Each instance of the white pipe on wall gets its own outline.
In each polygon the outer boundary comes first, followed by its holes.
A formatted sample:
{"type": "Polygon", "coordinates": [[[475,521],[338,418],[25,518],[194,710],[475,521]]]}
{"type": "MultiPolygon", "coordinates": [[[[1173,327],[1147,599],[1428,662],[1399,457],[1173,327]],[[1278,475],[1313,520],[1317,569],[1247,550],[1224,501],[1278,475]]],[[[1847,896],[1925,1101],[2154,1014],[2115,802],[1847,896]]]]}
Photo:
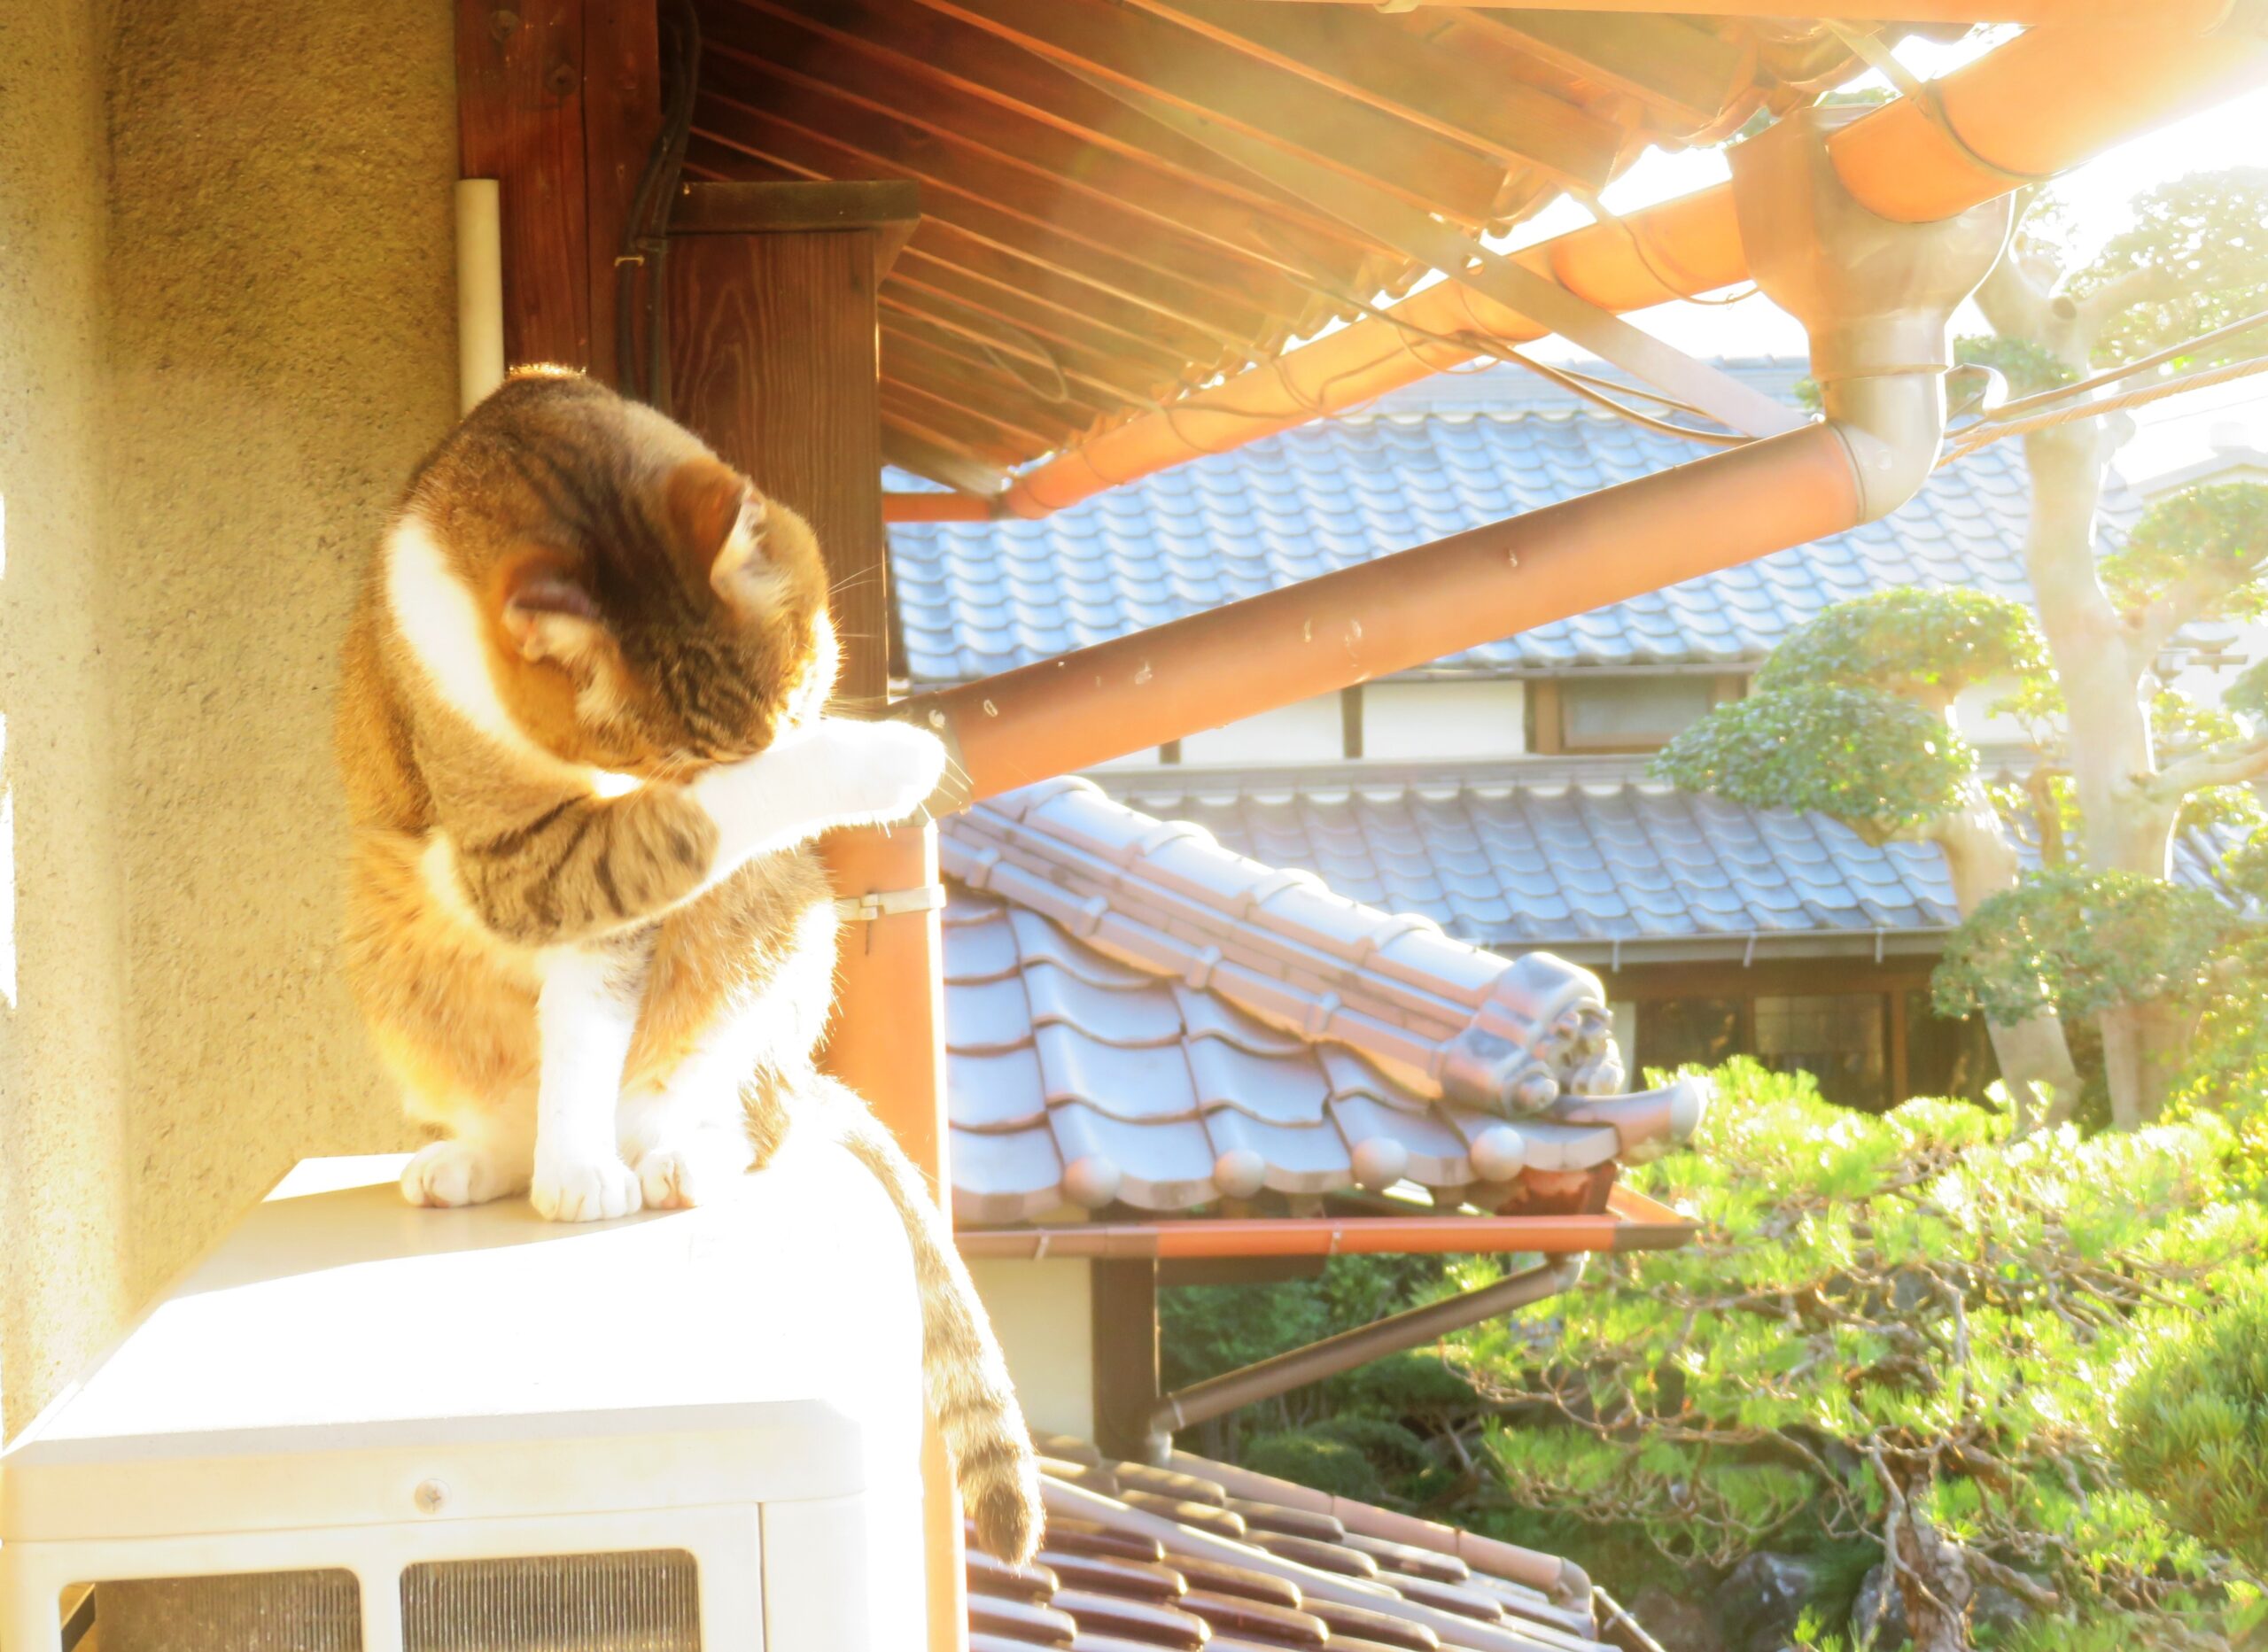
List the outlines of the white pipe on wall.
{"type": "Polygon", "coordinates": [[[501,226],[500,184],[495,179],[462,179],[454,185],[454,212],[461,411],[467,411],[503,382],[505,372],[501,226]]]}

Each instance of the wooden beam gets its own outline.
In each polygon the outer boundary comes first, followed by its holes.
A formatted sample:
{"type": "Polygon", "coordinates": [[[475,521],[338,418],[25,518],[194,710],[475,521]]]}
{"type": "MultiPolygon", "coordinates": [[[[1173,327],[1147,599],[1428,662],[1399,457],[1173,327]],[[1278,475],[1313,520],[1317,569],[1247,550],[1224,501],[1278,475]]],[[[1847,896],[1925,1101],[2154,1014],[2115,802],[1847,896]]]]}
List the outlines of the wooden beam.
{"type": "MultiPolygon", "coordinates": [[[[894,267],[884,293],[905,293],[910,283],[937,296],[925,304],[951,303],[993,318],[1007,330],[1028,333],[1056,346],[1090,351],[1096,372],[1145,395],[1152,386],[1175,384],[1189,373],[1192,356],[1208,366],[1242,358],[1209,339],[1181,331],[1170,319],[970,237],[953,225],[926,215],[911,237],[901,264],[894,267]]],[[[714,181],[798,181],[814,175],[696,132],[687,151],[687,176],[714,181]]]]}
{"type": "Polygon", "coordinates": [[[895,279],[885,283],[881,296],[884,314],[949,337],[980,353],[998,354],[1027,364],[1032,372],[1043,377],[1056,371],[1114,413],[1152,401],[1151,386],[1167,386],[1168,378],[1137,363],[1039,339],[1013,326],[1001,326],[985,314],[936,294],[921,291],[895,279]]]}
{"type": "Polygon", "coordinates": [[[1298,223],[1276,223],[1266,237],[1258,232],[1253,206],[1205,179],[1098,145],[1089,138],[950,82],[921,66],[795,14],[778,16],[734,5],[714,13],[708,36],[709,49],[766,64],[773,71],[896,118],[936,139],[981,151],[985,156],[1037,174],[1055,188],[1074,190],[1239,256],[1278,264],[1288,246],[1304,269],[1324,271],[1341,282],[1354,280],[1368,250],[1342,229],[1326,236],[1298,223]]]}
{"type": "Polygon", "coordinates": [[[995,495],[1006,485],[1006,472],[975,460],[955,449],[942,446],[896,423],[886,413],[882,418],[881,448],[883,459],[896,467],[971,496],[988,497],[995,495]]]}
{"type": "Polygon", "coordinates": [[[1534,10],[1514,12],[1475,11],[1464,24],[1497,35],[1543,63],[1597,85],[1626,94],[1700,128],[1720,121],[1749,71],[1741,49],[1705,28],[1678,19],[1534,10]]]}
{"type": "Polygon", "coordinates": [[[1270,218],[1325,240],[1347,240],[1347,228],[1244,174],[1154,122],[1129,119],[1121,106],[1053,64],[960,20],[892,0],[737,0],[738,6],[794,19],[798,25],[866,52],[887,55],[945,88],[960,90],[1062,130],[1084,145],[1153,166],[1198,188],[1217,191],[1265,212],[1270,218]]]}
{"type": "Polygon", "coordinates": [[[1129,399],[1078,374],[1026,357],[1021,352],[1011,354],[991,348],[890,302],[886,291],[881,318],[885,358],[898,342],[919,346],[930,354],[951,359],[963,371],[976,370],[1035,395],[1067,417],[1087,422],[1119,416],[1133,407],[1129,399]]]}
{"type": "Polygon", "coordinates": [[[920,0],[1062,64],[1122,82],[1256,137],[1289,147],[1465,226],[1480,226],[1494,218],[1503,180],[1502,166],[1461,144],[1327,91],[1298,76],[1228,50],[1171,22],[1099,0],[920,0]]]}
{"type": "Polygon", "coordinates": [[[553,361],[580,367],[591,362],[591,258],[585,228],[588,206],[584,121],[584,0],[532,0],[511,9],[480,0],[458,0],[456,35],[461,175],[500,180],[507,363],[553,361]]]}
{"type": "Polygon", "coordinates": [[[1103,252],[1122,254],[1159,275],[1191,284],[1225,311],[1249,309],[1258,315],[1295,309],[1312,301],[1313,294],[1248,252],[1210,246],[1120,200],[1026,163],[1005,159],[958,136],[940,136],[843,89],[746,58],[722,57],[706,79],[719,95],[860,154],[897,175],[920,180],[932,200],[945,190],[995,207],[1042,230],[1059,232],[1103,252]]]}
{"type": "Polygon", "coordinates": [[[873,233],[875,279],[883,277],[920,219],[919,187],[910,181],[887,181],[756,182],[704,182],[681,185],[668,221],[672,234],[873,233]]]}
{"type": "MultiPolygon", "coordinates": [[[[1004,252],[1097,288],[1233,352],[1254,352],[1275,324],[1268,312],[1246,301],[1234,301],[1130,256],[1068,236],[945,183],[923,194],[924,214],[1004,252]]],[[[703,90],[693,116],[698,130],[729,145],[819,178],[904,177],[894,162],[836,136],[786,120],[768,107],[715,90],[703,90]]]]}
{"type": "Polygon", "coordinates": [[[1511,165],[1534,167],[1583,189],[1596,191],[1610,181],[1627,134],[1621,127],[1504,74],[1485,74],[1386,19],[1362,13],[1252,5],[1248,0],[1132,0],[1132,4],[1224,45],[1320,85],[1367,107],[1413,122],[1458,143],[1480,149],[1511,165]]]}

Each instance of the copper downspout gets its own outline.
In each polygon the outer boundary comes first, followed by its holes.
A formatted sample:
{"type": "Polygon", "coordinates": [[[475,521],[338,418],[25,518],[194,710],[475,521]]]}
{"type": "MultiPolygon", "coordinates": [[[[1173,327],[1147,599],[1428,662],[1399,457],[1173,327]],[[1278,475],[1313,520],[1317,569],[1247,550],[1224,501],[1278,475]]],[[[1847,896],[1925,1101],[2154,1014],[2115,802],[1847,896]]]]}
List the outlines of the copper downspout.
{"type": "Polygon", "coordinates": [[[1449,1333],[1529,1306],[1573,1288],[1581,1279],[1588,1259],[1581,1254],[1562,1258],[1445,1299],[1425,1304],[1162,1395],[1145,1423],[1144,1434],[1147,1461],[1161,1466],[1170,1457],[1174,1432],[1254,1402],[1275,1397],[1385,1356],[1428,1344],[1449,1333]]]}
{"type": "MultiPolygon", "coordinates": [[[[2168,0],[2132,13],[2147,27],[2054,26],[2037,28],[1935,83],[1946,126],[1909,97],[1889,104],[1836,133],[1829,143],[1837,171],[1856,201],[1895,222],[1941,220],[2006,192],[2025,178],[2065,170],[2122,139],[2259,81],[2268,60],[2257,25],[2238,26],[2227,0],[2168,0]]],[[[1019,477],[1002,499],[1005,514],[1037,517],[1192,457],[1217,453],[1363,403],[1473,356],[1455,343],[1432,343],[1389,321],[1366,319],[1177,403],[1113,428],[1019,477]]],[[[1751,275],[1728,186],[1720,186],[1549,240],[1516,254],[1516,260],[1603,308],[1619,314],[1732,285],[1751,275]]],[[[1544,330],[1516,313],[1445,281],[1405,299],[1388,313],[1421,334],[1476,334],[1509,345],[1536,339],[1544,330]]]]}

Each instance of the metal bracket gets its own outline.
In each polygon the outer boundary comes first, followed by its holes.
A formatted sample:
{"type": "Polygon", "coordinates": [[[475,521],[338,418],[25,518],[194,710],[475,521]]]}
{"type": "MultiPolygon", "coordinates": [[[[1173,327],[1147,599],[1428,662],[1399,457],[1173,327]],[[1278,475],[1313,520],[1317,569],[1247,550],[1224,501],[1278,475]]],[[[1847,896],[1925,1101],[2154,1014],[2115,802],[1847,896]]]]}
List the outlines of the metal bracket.
{"type": "Polygon", "coordinates": [[[1256,175],[1331,213],[1380,243],[1584,347],[1655,388],[1685,400],[1735,430],[1757,438],[1784,433],[1809,422],[1805,415],[1685,354],[1550,280],[1379,189],[1076,65],[1062,66],[1118,100],[1256,175]]]}
{"type": "Polygon", "coordinates": [[[833,903],[835,912],[844,921],[870,922],[892,916],[943,910],[948,899],[944,887],[940,883],[929,883],[909,888],[836,897],[833,903]]]}

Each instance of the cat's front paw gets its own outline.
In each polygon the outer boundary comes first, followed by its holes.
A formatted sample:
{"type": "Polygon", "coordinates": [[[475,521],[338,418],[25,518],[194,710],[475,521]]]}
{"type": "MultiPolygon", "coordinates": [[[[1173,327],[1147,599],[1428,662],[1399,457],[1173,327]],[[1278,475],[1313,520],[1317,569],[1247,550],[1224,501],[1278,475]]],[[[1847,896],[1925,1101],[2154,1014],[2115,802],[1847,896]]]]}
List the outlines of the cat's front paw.
{"type": "Polygon", "coordinates": [[[867,722],[830,719],[821,724],[819,734],[831,778],[842,800],[844,824],[889,824],[911,818],[935,794],[944,772],[947,756],[944,743],[926,730],[896,719],[867,722]]]}
{"type": "Polygon", "coordinates": [[[404,1197],[412,1205],[437,1208],[452,1208],[488,1202],[510,1195],[528,1184],[528,1166],[524,1157],[516,1159],[488,1144],[469,1140],[451,1139],[430,1143],[412,1156],[400,1180],[404,1197]]]}
{"type": "Polygon", "coordinates": [[[569,1160],[537,1166],[530,1193],[531,1202],[540,1215],[553,1222],[580,1222],[612,1219],[634,1214],[642,1206],[640,1176],[618,1159],[610,1155],[603,1160],[569,1160]]]}

